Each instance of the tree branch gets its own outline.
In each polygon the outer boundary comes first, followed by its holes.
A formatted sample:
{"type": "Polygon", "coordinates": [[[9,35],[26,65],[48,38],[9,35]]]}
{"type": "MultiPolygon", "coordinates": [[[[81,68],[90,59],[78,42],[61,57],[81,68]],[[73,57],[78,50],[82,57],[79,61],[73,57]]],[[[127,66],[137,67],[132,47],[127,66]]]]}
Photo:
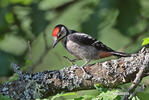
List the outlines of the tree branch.
{"type": "Polygon", "coordinates": [[[149,48],[147,48],[143,47],[141,51],[138,53],[134,54],[133,53],[131,57],[123,57],[118,59],[102,62],[104,63],[98,63],[81,68],[76,65],[74,65],[70,67],[61,69],[62,70],[49,71],[39,72],[31,74],[22,72],[19,70],[19,66],[13,63],[13,67],[16,73],[18,73],[19,77],[17,80],[11,82],[7,82],[3,84],[0,84],[0,93],[16,100],[31,100],[37,98],[46,98],[46,97],[54,95],[63,91],[67,92],[70,91],[86,90],[94,88],[94,84],[96,84],[97,83],[106,87],[113,87],[133,81],[136,77],[136,75],[143,66],[145,67],[144,73],[142,70],[143,75],[142,77],[146,76],[149,71],[149,48]],[[84,72],[82,69],[85,69],[85,74],[84,72]]]}

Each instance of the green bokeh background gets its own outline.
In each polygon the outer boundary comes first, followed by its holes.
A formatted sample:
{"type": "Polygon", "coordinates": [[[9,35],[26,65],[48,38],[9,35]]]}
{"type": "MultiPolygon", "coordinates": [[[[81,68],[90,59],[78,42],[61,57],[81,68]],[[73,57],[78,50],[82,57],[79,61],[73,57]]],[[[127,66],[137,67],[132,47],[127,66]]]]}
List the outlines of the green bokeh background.
{"type": "MultiPolygon", "coordinates": [[[[43,35],[45,31],[48,47],[51,47],[53,41],[51,34],[53,29],[55,25],[59,24],[63,24],[69,28],[75,30],[89,34],[115,50],[118,50],[130,53],[134,53],[138,51],[141,47],[142,39],[149,36],[149,0],[0,0],[0,69],[0,80],[3,81],[9,80],[9,77],[13,75],[13,71],[10,66],[11,63],[16,63],[26,67],[24,71],[35,72],[39,72],[46,70],[52,70],[59,69],[72,65],[62,56],[68,56],[69,58],[73,58],[64,48],[61,44],[57,44],[56,48],[50,50],[43,58],[38,65],[33,68],[32,69],[30,65],[37,62],[43,54],[45,49],[45,40],[43,35]],[[31,45],[31,51],[29,50],[28,41],[30,41],[31,45]]],[[[84,63],[84,61],[78,61],[77,64],[80,65],[84,63]]],[[[147,79],[143,81],[147,84],[149,81],[147,79]]],[[[93,61],[90,63],[99,62],[99,61],[93,61]]],[[[100,60],[100,61],[104,61],[106,59],[100,60]]],[[[81,93],[85,93],[89,91],[87,91],[81,93]]]]}

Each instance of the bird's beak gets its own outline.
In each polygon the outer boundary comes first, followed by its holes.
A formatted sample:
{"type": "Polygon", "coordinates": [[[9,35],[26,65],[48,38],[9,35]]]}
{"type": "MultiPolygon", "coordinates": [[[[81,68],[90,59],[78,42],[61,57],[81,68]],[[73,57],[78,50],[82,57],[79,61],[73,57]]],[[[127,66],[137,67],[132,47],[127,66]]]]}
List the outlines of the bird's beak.
{"type": "Polygon", "coordinates": [[[55,40],[52,45],[52,48],[54,48],[59,41],[57,40],[55,40]]]}
{"type": "Polygon", "coordinates": [[[54,48],[59,41],[58,41],[57,37],[53,37],[54,41],[52,45],[52,48],[54,48]]]}

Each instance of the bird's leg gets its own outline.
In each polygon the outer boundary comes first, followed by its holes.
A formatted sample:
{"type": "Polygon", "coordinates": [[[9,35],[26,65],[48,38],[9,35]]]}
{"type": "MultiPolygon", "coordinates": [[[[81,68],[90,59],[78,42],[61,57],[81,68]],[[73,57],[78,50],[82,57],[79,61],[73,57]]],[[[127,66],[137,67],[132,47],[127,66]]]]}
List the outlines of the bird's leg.
{"type": "Polygon", "coordinates": [[[84,78],[86,71],[85,73],[84,67],[92,60],[85,60],[85,62],[81,67],[81,68],[83,72],[83,76],[84,78]]]}
{"type": "Polygon", "coordinates": [[[65,56],[62,56],[73,65],[75,65],[74,62],[75,62],[79,59],[71,59],[65,56]]]}
{"type": "Polygon", "coordinates": [[[80,67],[84,67],[91,61],[89,60],[85,60],[85,63],[80,67]]]}

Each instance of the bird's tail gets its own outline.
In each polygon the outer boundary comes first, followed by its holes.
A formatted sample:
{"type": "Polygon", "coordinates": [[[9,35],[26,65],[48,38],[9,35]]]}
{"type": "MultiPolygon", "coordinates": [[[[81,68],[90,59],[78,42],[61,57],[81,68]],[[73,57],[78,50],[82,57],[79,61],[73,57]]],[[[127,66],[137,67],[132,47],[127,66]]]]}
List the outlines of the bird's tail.
{"type": "Polygon", "coordinates": [[[132,55],[127,53],[121,52],[113,51],[115,52],[111,52],[112,54],[118,57],[130,57],[132,55]]]}

